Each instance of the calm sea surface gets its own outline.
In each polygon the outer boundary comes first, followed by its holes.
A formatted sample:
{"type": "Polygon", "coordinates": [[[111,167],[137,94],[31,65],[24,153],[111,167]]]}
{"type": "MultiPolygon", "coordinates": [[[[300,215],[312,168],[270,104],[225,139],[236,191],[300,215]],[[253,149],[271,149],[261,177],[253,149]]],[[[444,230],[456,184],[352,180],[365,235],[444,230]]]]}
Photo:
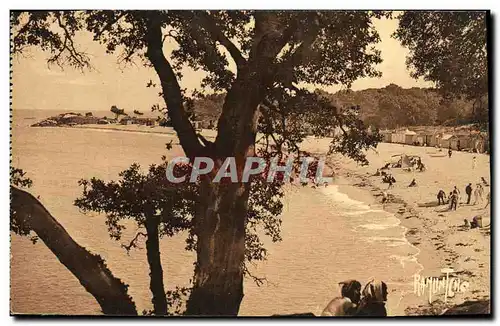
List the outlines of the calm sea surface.
{"type": "MultiPolygon", "coordinates": [[[[240,311],[241,315],[264,315],[310,312],[319,314],[330,299],[338,294],[337,282],[354,277],[363,283],[374,277],[387,281],[390,290],[388,305],[389,314],[401,314],[403,309],[399,305],[400,296],[412,290],[410,277],[421,268],[415,258],[418,250],[409,244],[403,236],[405,230],[394,216],[383,211],[375,205],[370,205],[350,198],[339,191],[338,185],[318,189],[290,187],[284,200],[282,235],[283,241],[274,245],[264,238],[269,253],[268,260],[250,268],[254,275],[267,278],[268,282],[259,287],[250,279],[245,280],[245,294],[240,311]]],[[[165,145],[173,136],[165,135],[69,128],[29,128],[30,124],[57,112],[18,110],[13,112],[12,161],[14,166],[24,169],[34,183],[31,193],[35,194],[80,245],[103,257],[114,274],[130,285],[129,292],[140,310],[152,308],[149,287],[149,273],[144,246],[128,255],[120,245],[132,237],[137,228],[129,223],[122,243],[110,239],[102,215],[83,214],[72,203],[82,193],[77,184],[79,179],[94,177],[110,180],[118,178],[118,173],[137,161],[145,169],[149,164],[160,162],[161,155],[182,155],[179,149],[166,152],[165,145]]],[[[12,234],[11,241],[11,311],[18,313],[74,314],[100,314],[99,307],[93,297],[85,291],[78,281],[58,260],[41,241],[34,245],[27,239],[12,234]]],[[[194,253],[184,251],[185,234],[161,240],[161,254],[167,289],[188,285],[193,272],[194,253]]]]}

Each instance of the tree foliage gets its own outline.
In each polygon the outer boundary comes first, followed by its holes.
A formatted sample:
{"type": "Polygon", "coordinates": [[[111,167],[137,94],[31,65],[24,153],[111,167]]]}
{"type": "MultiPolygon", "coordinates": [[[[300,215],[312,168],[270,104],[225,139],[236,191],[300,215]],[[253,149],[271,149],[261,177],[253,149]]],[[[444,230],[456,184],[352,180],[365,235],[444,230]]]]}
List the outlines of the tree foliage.
{"type": "MultiPolygon", "coordinates": [[[[344,110],[354,110],[358,112],[357,117],[363,121],[365,125],[380,129],[388,128],[390,129],[403,126],[442,125],[460,125],[474,123],[473,112],[474,101],[457,98],[444,99],[438,90],[431,88],[416,88],[405,89],[392,83],[383,88],[361,90],[357,91],[349,90],[341,90],[335,93],[330,93],[320,90],[315,91],[333,105],[344,110]]],[[[211,94],[199,98],[195,102],[194,107],[196,114],[206,120],[217,119],[221,114],[225,94],[211,94]]],[[[300,125],[311,118],[309,109],[303,111],[303,118],[296,114],[288,120],[300,125]]],[[[323,128],[319,123],[317,133],[321,131],[330,136],[332,131],[330,127],[323,128]]],[[[307,127],[307,135],[314,132],[307,127]]],[[[323,120],[325,124],[332,125],[328,120],[323,120]]],[[[314,124],[305,124],[306,127],[314,124]]]]}
{"type": "MultiPolygon", "coordinates": [[[[381,74],[373,67],[381,61],[380,53],[373,45],[380,40],[371,18],[382,16],[381,12],[355,11],[310,12],[290,11],[262,12],[258,11],[161,11],[157,12],[141,11],[67,11],[63,12],[12,12],[12,20],[15,28],[14,39],[14,52],[19,53],[29,46],[39,46],[55,55],[48,61],[83,68],[90,66],[89,56],[77,56],[78,48],[71,41],[77,30],[86,30],[92,33],[95,40],[103,44],[109,53],[120,52],[120,59],[129,62],[135,59],[141,60],[147,65],[151,64],[146,56],[147,32],[153,19],[165,29],[163,39],[172,39],[177,45],[170,58],[172,70],[178,81],[182,82],[181,69],[186,66],[208,72],[202,84],[213,91],[227,91],[233,86],[235,75],[229,68],[229,60],[235,62],[238,70],[245,70],[253,60],[252,53],[262,53],[270,49],[258,48],[266,44],[267,39],[278,41],[269,57],[259,59],[259,66],[267,60],[270,83],[266,88],[265,99],[269,106],[260,108],[263,115],[273,114],[272,110],[282,115],[290,115],[289,98],[299,102],[306,94],[308,102],[314,100],[313,94],[297,86],[305,83],[319,85],[342,84],[348,86],[359,77],[375,77],[381,74]],[[224,47],[229,56],[222,52],[224,47]]],[[[322,114],[334,116],[334,106],[323,106],[322,114]]],[[[185,93],[180,89],[182,93],[187,104],[185,93]]]]}
{"type": "Polygon", "coordinates": [[[471,117],[477,122],[485,124],[488,117],[488,104],[487,100],[488,88],[487,21],[487,13],[483,11],[405,11],[399,17],[399,26],[393,36],[411,51],[407,59],[407,67],[412,70],[412,76],[416,78],[422,77],[426,80],[434,82],[446,99],[461,97],[473,101],[471,117]]]}
{"type": "Polygon", "coordinates": [[[457,98],[444,99],[438,90],[430,88],[426,89],[420,88],[415,88],[405,89],[393,84],[391,84],[383,88],[377,89],[368,89],[357,91],[340,91],[334,94],[330,94],[324,93],[324,96],[341,107],[350,106],[359,106],[359,117],[366,124],[380,129],[387,128],[391,129],[404,126],[443,125],[457,125],[473,123],[475,121],[472,117],[472,109],[473,101],[457,98]]]}
{"type": "Polygon", "coordinates": [[[120,115],[126,115],[124,109],[119,109],[117,106],[113,105],[110,110],[111,112],[115,114],[116,119],[118,119],[120,115]]]}

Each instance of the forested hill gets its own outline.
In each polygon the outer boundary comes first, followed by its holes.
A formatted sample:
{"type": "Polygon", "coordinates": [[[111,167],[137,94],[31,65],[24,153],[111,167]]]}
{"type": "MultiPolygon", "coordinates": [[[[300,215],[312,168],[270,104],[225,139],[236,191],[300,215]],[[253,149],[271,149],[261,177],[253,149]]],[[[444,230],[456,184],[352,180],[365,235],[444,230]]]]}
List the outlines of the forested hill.
{"type": "MultiPolygon", "coordinates": [[[[394,128],[400,126],[425,125],[457,125],[471,123],[473,102],[456,99],[452,101],[445,102],[435,89],[413,88],[405,89],[393,84],[391,84],[383,88],[377,89],[369,89],[357,91],[345,90],[333,94],[317,90],[321,95],[327,97],[338,107],[360,105],[360,114],[365,123],[380,128],[394,128]]],[[[206,96],[202,99],[196,100],[194,105],[197,118],[201,120],[216,120],[221,111],[225,94],[206,96]]],[[[483,112],[482,120],[488,118],[487,112],[483,112]]]]}

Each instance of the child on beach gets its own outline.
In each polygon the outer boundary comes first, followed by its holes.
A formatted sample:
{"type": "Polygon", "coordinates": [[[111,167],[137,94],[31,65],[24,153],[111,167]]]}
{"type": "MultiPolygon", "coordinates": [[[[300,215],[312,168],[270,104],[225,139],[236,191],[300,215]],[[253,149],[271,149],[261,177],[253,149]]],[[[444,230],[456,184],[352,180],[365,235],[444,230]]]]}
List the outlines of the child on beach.
{"type": "Polygon", "coordinates": [[[388,194],[389,195],[387,191],[383,191],[382,194],[382,203],[389,203],[389,198],[388,194]]]}
{"type": "Polygon", "coordinates": [[[474,156],[472,162],[472,169],[475,169],[477,164],[476,156],[474,156]]]}

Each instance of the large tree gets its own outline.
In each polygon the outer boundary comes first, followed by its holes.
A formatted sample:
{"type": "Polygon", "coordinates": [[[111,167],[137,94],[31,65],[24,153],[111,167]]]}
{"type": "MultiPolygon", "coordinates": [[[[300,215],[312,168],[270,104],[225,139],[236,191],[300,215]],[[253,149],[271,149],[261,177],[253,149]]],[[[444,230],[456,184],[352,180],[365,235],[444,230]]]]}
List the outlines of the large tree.
{"type": "Polygon", "coordinates": [[[399,26],[393,36],[411,51],[407,59],[407,65],[413,77],[418,78],[422,77],[426,80],[434,82],[445,98],[460,97],[473,101],[472,120],[484,126],[488,121],[488,66],[487,29],[488,13],[483,11],[407,11],[398,16],[399,26]]]}
{"type": "MultiPolygon", "coordinates": [[[[292,154],[296,157],[302,154],[299,145],[309,131],[318,136],[332,135],[338,128],[342,133],[334,137],[330,149],[347,155],[366,164],[363,150],[376,144],[379,136],[368,133],[363,123],[359,120],[356,108],[337,108],[317,93],[308,91],[308,85],[327,86],[338,84],[349,86],[356,78],[380,76],[373,66],[381,62],[380,53],[372,46],[380,40],[371,19],[380,16],[378,12],[346,11],[130,11],[40,12],[12,12],[13,35],[13,53],[19,53],[29,46],[38,46],[52,54],[48,62],[69,65],[84,69],[91,65],[88,56],[79,51],[73,37],[77,31],[86,30],[92,33],[94,40],[103,44],[109,52],[121,51],[121,59],[125,61],[139,60],[156,71],[161,87],[161,94],[168,109],[168,114],[183,149],[188,157],[208,156],[216,160],[216,168],[210,176],[213,177],[226,157],[235,157],[240,177],[246,158],[256,156],[283,158],[292,154]],[[218,120],[218,135],[213,143],[198,135],[190,122],[188,114],[190,101],[183,90],[181,70],[185,65],[208,72],[202,84],[212,91],[226,93],[221,115],[218,120]],[[166,38],[174,40],[178,47],[167,57],[163,49],[166,38]],[[258,152],[256,145],[258,132],[262,133],[264,146],[258,152]],[[235,69],[230,70],[230,62],[234,63],[235,69]]],[[[212,183],[209,178],[203,178],[200,183],[193,224],[197,255],[192,293],[187,304],[187,313],[198,315],[237,315],[243,296],[243,284],[246,230],[251,184],[242,182],[212,183]]]]}

